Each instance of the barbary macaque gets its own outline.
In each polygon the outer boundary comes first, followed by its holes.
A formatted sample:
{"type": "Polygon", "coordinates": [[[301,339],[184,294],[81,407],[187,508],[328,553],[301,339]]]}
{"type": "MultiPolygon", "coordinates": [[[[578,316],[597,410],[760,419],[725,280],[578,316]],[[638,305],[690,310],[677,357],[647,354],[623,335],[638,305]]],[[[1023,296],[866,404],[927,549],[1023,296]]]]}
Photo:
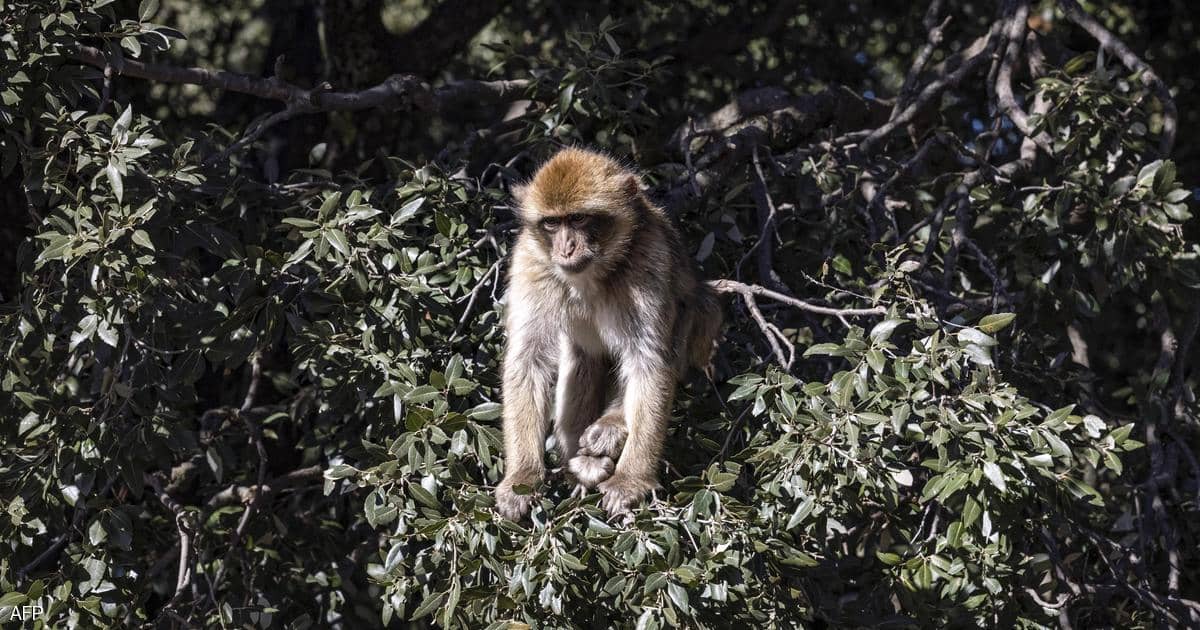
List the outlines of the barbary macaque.
{"type": "Polygon", "coordinates": [[[640,177],[608,156],[577,148],[565,148],[542,166],[529,183],[513,190],[521,226],[512,254],[505,318],[507,337],[502,376],[505,477],[496,489],[497,510],[514,521],[528,514],[534,495],[515,491],[517,485],[536,489],[545,476],[544,444],[552,419],[560,458],[579,492],[598,487],[604,507],[611,515],[626,514],[655,487],[676,386],[689,367],[708,368],[721,323],[720,305],[713,290],[700,280],[671,219],[642,193],[640,177]]]}

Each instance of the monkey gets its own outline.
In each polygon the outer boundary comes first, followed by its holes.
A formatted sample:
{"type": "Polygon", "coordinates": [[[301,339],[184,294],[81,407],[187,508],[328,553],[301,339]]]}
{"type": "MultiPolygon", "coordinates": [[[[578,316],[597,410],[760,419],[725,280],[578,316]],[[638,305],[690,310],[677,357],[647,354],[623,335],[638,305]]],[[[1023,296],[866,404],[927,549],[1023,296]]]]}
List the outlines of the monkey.
{"type": "Polygon", "coordinates": [[[553,423],[559,459],[579,495],[598,488],[602,506],[611,516],[625,515],[658,485],[658,470],[677,383],[685,378],[688,368],[708,369],[723,318],[715,291],[701,280],[690,256],[685,254],[680,233],[664,210],[647,199],[639,175],[607,156],[584,148],[561,148],[526,184],[512,188],[520,230],[512,249],[505,303],[504,325],[507,338],[501,365],[505,475],[495,489],[496,508],[503,517],[518,521],[531,510],[533,493],[545,478],[544,443],[553,423]]]}

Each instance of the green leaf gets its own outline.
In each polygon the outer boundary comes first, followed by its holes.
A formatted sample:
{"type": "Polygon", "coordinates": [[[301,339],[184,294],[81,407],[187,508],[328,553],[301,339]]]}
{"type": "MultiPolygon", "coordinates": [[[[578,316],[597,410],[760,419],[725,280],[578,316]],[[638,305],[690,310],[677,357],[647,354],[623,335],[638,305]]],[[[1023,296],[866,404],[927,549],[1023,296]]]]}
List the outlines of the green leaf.
{"type": "Polygon", "coordinates": [[[876,555],[879,560],[886,565],[891,566],[895,566],[900,564],[903,562],[903,558],[895,553],[876,551],[876,555]]]}
{"type": "Polygon", "coordinates": [[[871,330],[869,335],[871,339],[877,343],[887,341],[895,330],[901,325],[908,322],[903,319],[889,318],[877,323],[871,330]]]}
{"type": "Polygon", "coordinates": [[[392,225],[398,225],[406,221],[416,214],[425,201],[425,197],[416,197],[408,202],[393,215],[392,221],[392,225]]]}
{"type": "Polygon", "coordinates": [[[668,595],[673,603],[682,611],[686,613],[690,611],[688,594],[684,587],[674,582],[667,584],[668,595]]]}
{"type": "Polygon", "coordinates": [[[115,158],[109,160],[109,162],[105,169],[105,173],[109,181],[114,194],[118,202],[122,201],[124,189],[123,186],[123,180],[118,168],[115,158]]]}
{"type": "Polygon", "coordinates": [[[650,575],[646,580],[643,587],[643,595],[649,595],[664,587],[668,583],[668,578],[665,573],[657,572],[650,575]]]}
{"type": "Polygon", "coordinates": [[[159,0],[141,0],[138,10],[139,20],[145,22],[149,21],[157,12],[159,8],[159,0]]]}
{"type": "Polygon", "coordinates": [[[984,461],[982,465],[984,476],[998,489],[1002,492],[1006,491],[1006,480],[1000,468],[996,463],[988,461],[984,461]]]}
{"type": "Polygon", "coordinates": [[[480,404],[468,411],[466,415],[471,418],[478,420],[493,420],[497,418],[501,415],[502,407],[501,403],[490,402],[480,404]]]}
{"type": "Polygon", "coordinates": [[[1162,166],[1154,173],[1152,189],[1156,195],[1164,196],[1173,188],[1176,181],[1176,167],[1172,160],[1164,160],[1162,166]]]}
{"type": "Polygon", "coordinates": [[[841,350],[841,346],[831,343],[822,343],[813,345],[806,349],[803,356],[807,357],[815,355],[832,355],[841,350]]]}
{"type": "Polygon", "coordinates": [[[308,229],[320,227],[320,224],[314,221],[308,219],[296,217],[286,217],[280,222],[304,229],[308,229]]]}
{"type": "Polygon", "coordinates": [[[1118,476],[1122,474],[1123,470],[1123,465],[1120,459],[1114,451],[1106,450],[1104,453],[1105,466],[1118,476]]]}
{"type": "Polygon", "coordinates": [[[978,520],[982,513],[982,506],[976,501],[974,497],[966,497],[962,513],[962,521],[965,527],[970,527],[978,520]]]}
{"type": "MultiPolygon", "coordinates": [[[[132,105],[127,105],[113,125],[111,133],[111,138],[119,143],[123,143],[132,122],[132,105]]],[[[116,158],[110,158],[111,165],[116,158]]]]}
{"type": "Polygon", "coordinates": [[[336,228],[328,228],[324,234],[329,243],[344,256],[349,256],[351,252],[351,248],[345,233],[336,228]]]}
{"type": "Polygon", "coordinates": [[[1161,167],[1163,166],[1163,160],[1155,160],[1142,167],[1137,176],[1136,183],[1140,186],[1150,185],[1161,167]]]}
{"type": "Polygon", "coordinates": [[[442,212],[435,212],[434,218],[435,220],[435,226],[437,230],[442,236],[449,237],[451,236],[452,225],[448,216],[442,212]]]}
{"type": "Polygon", "coordinates": [[[978,326],[979,330],[989,334],[993,334],[1007,327],[1015,318],[1015,313],[999,313],[987,315],[979,321],[978,326]]]}
{"type": "Polygon", "coordinates": [[[359,471],[352,466],[344,464],[335,464],[324,472],[324,478],[335,480],[352,476],[357,474],[359,471]]]}
{"type": "Polygon", "coordinates": [[[331,212],[338,206],[341,198],[341,192],[337,191],[325,198],[318,211],[318,217],[322,220],[328,217],[331,212]]]}
{"type": "Polygon", "coordinates": [[[149,234],[143,230],[139,229],[134,231],[131,238],[134,243],[142,247],[151,251],[156,250],[150,238],[149,234]]]}
{"type": "Polygon", "coordinates": [[[440,607],[447,597],[447,593],[432,593],[424,599],[420,606],[415,610],[409,620],[413,621],[429,615],[436,609],[440,607]]]}

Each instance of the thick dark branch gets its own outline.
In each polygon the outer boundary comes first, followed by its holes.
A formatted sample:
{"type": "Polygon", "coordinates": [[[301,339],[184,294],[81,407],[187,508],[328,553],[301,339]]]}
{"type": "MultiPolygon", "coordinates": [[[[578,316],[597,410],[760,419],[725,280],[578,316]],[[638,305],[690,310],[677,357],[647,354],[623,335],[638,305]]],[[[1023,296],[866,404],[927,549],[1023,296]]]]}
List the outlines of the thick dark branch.
{"type": "Polygon", "coordinates": [[[1070,20],[1078,25],[1095,38],[1102,48],[1117,56],[1124,65],[1131,70],[1140,74],[1143,81],[1151,87],[1161,103],[1163,110],[1163,120],[1160,144],[1160,153],[1164,156],[1169,155],[1174,146],[1178,114],[1172,95],[1166,85],[1153,69],[1140,58],[1122,41],[1079,6],[1075,0],[1059,0],[1058,4],[1070,20]]]}
{"type": "MultiPolygon", "coordinates": [[[[456,80],[434,89],[413,75],[392,75],[378,85],[358,91],[344,92],[309,90],[284,82],[277,77],[261,78],[224,71],[197,67],[181,67],[126,59],[120,67],[114,67],[115,74],[169,83],[190,84],[232,91],[286,103],[301,112],[366,110],[371,109],[409,109],[429,113],[440,113],[471,105],[504,103],[524,97],[532,82],[527,80],[504,80],[492,81],[456,80]]],[[[101,50],[88,46],[79,46],[66,54],[69,58],[100,68],[110,62],[101,50]]]]}

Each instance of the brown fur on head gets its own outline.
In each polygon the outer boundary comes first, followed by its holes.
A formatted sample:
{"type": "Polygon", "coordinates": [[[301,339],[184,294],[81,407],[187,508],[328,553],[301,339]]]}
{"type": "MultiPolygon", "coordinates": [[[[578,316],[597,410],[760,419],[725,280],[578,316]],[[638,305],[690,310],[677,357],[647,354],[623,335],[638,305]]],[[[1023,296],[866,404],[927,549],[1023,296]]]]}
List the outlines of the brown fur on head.
{"type": "Polygon", "coordinates": [[[579,148],[567,148],[560,151],[541,167],[528,184],[516,187],[513,192],[519,206],[518,215],[525,229],[532,235],[552,263],[567,273],[578,273],[592,266],[610,270],[627,252],[631,233],[638,221],[638,213],[645,207],[637,175],[605,155],[579,148]]]}

